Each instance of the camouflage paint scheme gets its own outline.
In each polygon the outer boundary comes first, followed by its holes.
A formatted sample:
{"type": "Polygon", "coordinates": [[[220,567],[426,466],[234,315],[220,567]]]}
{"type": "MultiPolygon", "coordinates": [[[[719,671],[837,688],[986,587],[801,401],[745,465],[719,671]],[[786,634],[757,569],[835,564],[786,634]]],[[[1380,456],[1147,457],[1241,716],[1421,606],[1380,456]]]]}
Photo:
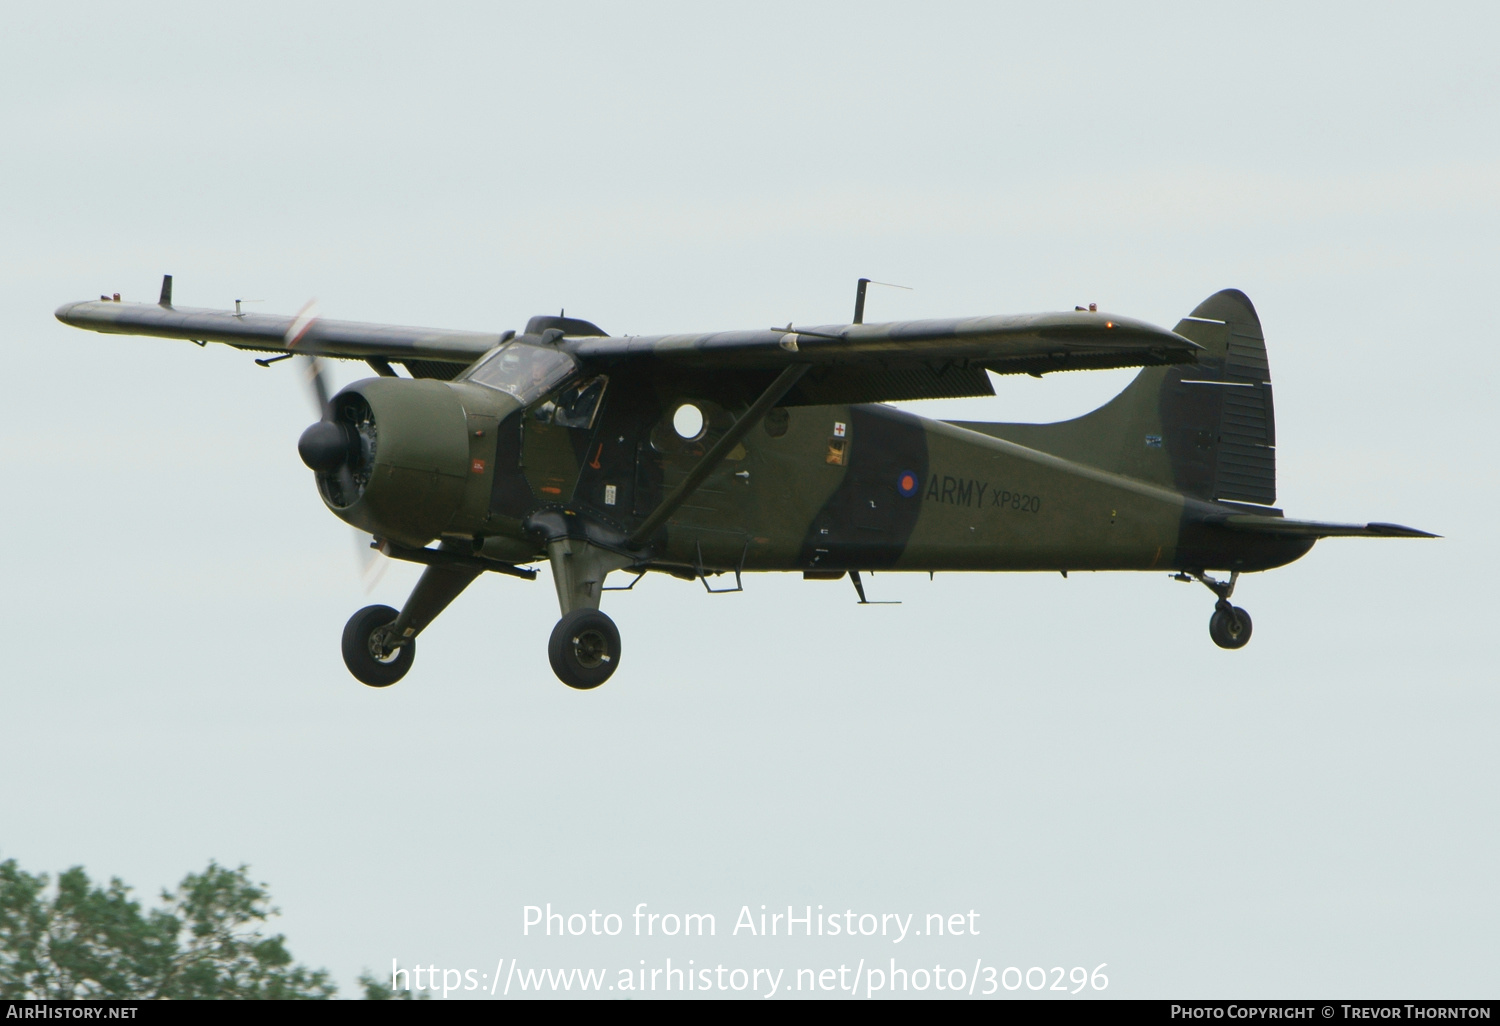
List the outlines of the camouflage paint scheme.
{"type": "Polygon", "coordinates": [[[333,472],[317,474],[324,500],[335,514],[375,536],[388,554],[430,563],[398,624],[413,638],[480,572],[550,558],[562,611],[597,607],[605,576],[614,570],[661,571],[690,579],[740,571],[801,571],[817,578],[852,571],[1258,571],[1289,563],[1330,535],[1427,536],[1387,524],[1344,525],[1288,520],[1275,507],[1275,433],[1269,367],[1259,320],[1248,298],[1233,289],[1209,297],[1171,331],[1090,310],[1056,314],[613,339],[585,320],[535,317],[521,335],[405,328],[175,308],[169,278],[155,307],[106,299],[60,307],[59,320],[92,330],[225,342],[243,349],[366,359],[381,375],[351,384],[332,400],[335,421],[364,425],[356,478],[340,486],[333,472]],[[985,374],[1142,366],[1143,370],[1117,398],[1082,418],[1045,425],[937,421],[897,410],[879,401],[994,393],[985,374]],[[482,383],[484,357],[527,347],[567,354],[575,373],[540,397],[518,397],[482,383]],[[563,426],[557,403],[597,378],[603,397],[577,426],[563,426]],[[674,413],[686,403],[702,412],[703,431],[686,439],[673,426],[674,413]],[[672,498],[691,474],[706,470],[696,488],[672,498]],[[732,432],[741,436],[715,460],[715,444],[732,432]],[[414,379],[396,377],[390,361],[402,363],[414,379]]]}

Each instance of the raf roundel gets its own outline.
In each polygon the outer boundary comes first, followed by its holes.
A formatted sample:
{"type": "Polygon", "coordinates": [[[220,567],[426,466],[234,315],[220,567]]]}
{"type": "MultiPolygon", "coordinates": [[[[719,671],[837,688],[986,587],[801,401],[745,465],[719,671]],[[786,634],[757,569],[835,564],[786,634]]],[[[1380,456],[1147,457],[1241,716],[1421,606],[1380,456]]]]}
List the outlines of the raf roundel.
{"type": "Polygon", "coordinates": [[[916,474],[911,471],[902,471],[898,477],[897,486],[900,495],[904,497],[910,497],[916,493],[920,484],[916,474]]]}

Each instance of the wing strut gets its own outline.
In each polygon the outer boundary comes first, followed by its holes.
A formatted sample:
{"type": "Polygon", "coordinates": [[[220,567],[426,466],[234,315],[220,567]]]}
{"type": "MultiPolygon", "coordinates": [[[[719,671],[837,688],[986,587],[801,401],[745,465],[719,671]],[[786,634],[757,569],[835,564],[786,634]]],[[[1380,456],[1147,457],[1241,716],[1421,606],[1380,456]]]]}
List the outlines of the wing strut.
{"type": "Polygon", "coordinates": [[[675,489],[658,506],[632,534],[628,540],[630,545],[639,545],[653,534],[703,482],[708,476],[751,429],[791,390],[810,368],[811,364],[801,363],[786,367],[750,407],[709,450],[675,489]]]}

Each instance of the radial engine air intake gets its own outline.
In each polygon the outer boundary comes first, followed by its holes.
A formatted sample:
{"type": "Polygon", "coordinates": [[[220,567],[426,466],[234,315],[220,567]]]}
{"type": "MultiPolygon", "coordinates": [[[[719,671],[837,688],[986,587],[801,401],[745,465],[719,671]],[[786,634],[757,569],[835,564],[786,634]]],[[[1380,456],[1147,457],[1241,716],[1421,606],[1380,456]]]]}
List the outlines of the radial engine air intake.
{"type": "Polygon", "coordinates": [[[319,490],[326,503],[337,510],[351,506],[365,493],[375,464],[377,445],[377,430],[374,414],[368,401],[360,393],[346,390],[332,400],[331,419],[321,420],[305,429],[298,443],[298,451],[304,463],[316,473],[319,490]]]}

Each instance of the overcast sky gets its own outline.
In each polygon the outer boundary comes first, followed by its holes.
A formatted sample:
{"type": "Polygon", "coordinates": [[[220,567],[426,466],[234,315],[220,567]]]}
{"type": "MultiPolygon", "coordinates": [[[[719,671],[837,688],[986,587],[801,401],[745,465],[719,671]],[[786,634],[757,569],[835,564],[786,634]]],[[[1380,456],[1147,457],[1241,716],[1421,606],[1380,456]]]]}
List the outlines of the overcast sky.
{"type": "MultiPolygon", "coordinates": [[[[332,970],[347,993],[361,968],[598,965],[852,966],[856,963],[1107,967],[1111,997],[1493,996],[1500,981],[1494,591],[1496,283],[1500,278],[1499,18],[1493,5],[1040,5],[1034,4],[334,5],[10,4],[0,34],[0,331],[8,383],[0,410],[0,609],[7,635],[0,685],[0,855],[52,873],[77,863],[151,893],[215,858],[269,883],[296,958],[332,970]],[[1209,592],[1152,574],[874,576],[871,595],[903,604],[857,608],[849,584],[754,576],[736,596],[654,577],[604,603],[625,639],[620,672],[598,692],[572,693],[551,675],[544,648],[558,609],[548,580],[482,579],[423,636],[414,671],[386,692],[360,687],[341,665],[338,633],[361,604],[402,603],[417,574],[393,565],[367,597],[350,531],[323,508],[294,444],[313,413],[294,373],[222,347],[81,333],[52,319],[58,304],[110,292],[150,301],[171,272],[179,304],[290,313],[314,295],[330,317],[497,331],[562,307],[619,334],[846,321],[859,275],[913,287],[871,291],[867,320],[1043,311],[1085,303],[1168,326],[1220,287],[1243,288],[1261,313],[1277,393],[1279,503],[1293,517],[1412,524],[1444,540],[1325,540],[1298,564],[1243,580],[1235,599],[1254,614],[1255,640],[1239,653],[1212,646],[1209,592]],[[980,937],[757,940],[728,934],[741,905],[907,913],[977,911],[980,937]],[[522,938],[523,905],[569,910],[715,912],[713,940],[522,938]]],[[[908,404],[926,416],[1052,420],[1084,413],[1130,380],[1113,372],[1001,381],[995,400],[908,404]]]]}

